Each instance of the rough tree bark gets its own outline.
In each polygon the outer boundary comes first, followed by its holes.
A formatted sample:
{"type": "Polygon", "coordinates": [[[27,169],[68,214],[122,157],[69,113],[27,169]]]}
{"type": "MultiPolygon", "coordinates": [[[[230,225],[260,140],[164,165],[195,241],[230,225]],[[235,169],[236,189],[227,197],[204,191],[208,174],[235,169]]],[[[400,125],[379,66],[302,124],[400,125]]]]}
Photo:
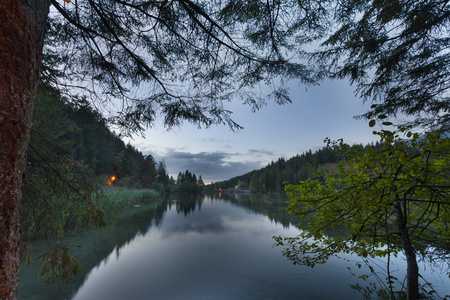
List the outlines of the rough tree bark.
{"type": "Polygon", "coordinates": [[[19,258],[20,228],[19,213],[24,175],[26,152],[28,147],[32,110],[39,74],[42,53],[43,39],[49,7],[49,0],[0,0],[0,7],[0,147],[0,298],[5,300],[16,299],[19,279],[19,258]]]}

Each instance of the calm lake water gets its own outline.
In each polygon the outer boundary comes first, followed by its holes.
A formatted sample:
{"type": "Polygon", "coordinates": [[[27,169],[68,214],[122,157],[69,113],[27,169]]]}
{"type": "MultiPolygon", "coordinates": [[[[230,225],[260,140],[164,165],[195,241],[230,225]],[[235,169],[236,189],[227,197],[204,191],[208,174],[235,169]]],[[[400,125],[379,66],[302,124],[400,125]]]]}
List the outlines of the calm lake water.
{"type": "MultiPolygon", "coordinates": [[[[352,283],[366,286],[369,282],[356,278],[360,275],[369,273],[368,268],[357,268],[355,264],[361,262],[358,258],[347,257],[351,262],[341,259],[332,259],[325,264],[312,268],[295,265],[282,256],[282,249],[274,246],[273,236],[296,236],[300,230],[292,225],[298,222],[285,212],[287,198],[283,195],[226,194],[222,195],[174,196],[143,204],[126,211],[123,221],[107,229],[94,229],[65,238],[63,242],[70,245],[84,245],[73,252],[86,269],[85,274],[76,278],[68,285],[48,285],[37,276],[40,268],[35,264],[21,267],[19,300],[56,299],[89,300],[142,299],[358,299],[363,299],[363,295],[352,288],[352,283]]],[[[424,275],[435,287],[441,296],[450,294],[450,280],[428,265],[424,275]]],[[[404,276],[405,262],[399,257],[392,267],[397,277],[404,276]]],[[[377,281],[373,276],[369,280],[377,281]]]]}

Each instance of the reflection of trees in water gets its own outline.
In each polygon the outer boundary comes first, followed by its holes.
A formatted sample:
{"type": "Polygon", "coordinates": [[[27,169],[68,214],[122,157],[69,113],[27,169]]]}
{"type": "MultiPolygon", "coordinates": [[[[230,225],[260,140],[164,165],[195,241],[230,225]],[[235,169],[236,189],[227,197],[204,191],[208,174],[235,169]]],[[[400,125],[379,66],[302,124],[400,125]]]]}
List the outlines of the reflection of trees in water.
{"type": "MultiPolygon", "coordinates": [[[[397,260],[386,258],[373,258],[369,257],[361,258],[355,264],[353,268],[349,269],[353,276],[357,277],[358,281],[350,286],[353,290],[361,295],[363,299],[407,300],[405,286],[406,274],[398,264],[397,260]],[[361,275],[357,275],[352,272],[357,268],[366,271],[361,275]]],[[[422,264],[421,269],[431,269],[434,274],[426,278],[422,275],[419,287],[420,299],[448,299],[448,295],[445,295],[434,289],[434,283],[427,281],[432,278],[442,280],[446,277],[443,272],[445,268],[440,261],[443,257],[433,261],[419,260],[422,264]]]]}
{"type": "MultiPolygon", "coordinates": [[[[360,282],[349,286],[362,295],[364,299],[405,299],[405,294],[403,290],[404,281],[404,274],[398,274],[399,268],[392,269],[392,264],[397,264],[391,259],[382,260],[372,259],[355,256],[355,264],[359,275],[353,274],[353,270],[349,270],[357,279],[360,282]],[[366,266],[361,269],[361,265],[366,266]]],[[[259,194],[239,194],[227,193],[222,195],[221,199],[245,208],[250,212],[267,216],[270,220],[276,224],[280,223],[284,227],[296,226],[303,230],[307,230],[308,222],[312,220],[312,216],[301,218],[287,213],[286,208],[288,199],[286,195],[282,194],[263,195],[259,194]]],[[[442,267],[448,263],[449,259],[449,251],[447,250],[432,256],[437,260],[433,265],[433,261],[426,261],[422,256],[422,261],[426,268],[431,268],[436,267],[437,274],[442,273],[442,267]]],[[[425,278],[421,279],[425,281],[421,286],[421,292],[424,299],[441,299],[443,295],[438,295],[426,282],[425,278]]],[[[338,230],[328,230],[324,233],[329,237],[334,237],[349,234],[343,227],[338,230]]],[[[441,249],[436,246],[431,249],[441,249]]],[[[426,247],[428,252],[431,247],[426,247]]],[[[349,266],[353,266],[350,262],[349,266]]]]}
{"type": "Polygon", "coordinates": [[[203,200],[203,195],[199,194],[179,194],[176,201],[174,201],[176,206],[176,210],[178,214],[182,213],[186,216],[191,213],[195,212],[195,210],[197,206],[199,211],[201,208],[203,200]]]}
{"type": "Polygon", "coordinates": [[[95,229],[67,238],[62,242],[72,245],[84,245],[80,248],[74,248],[73,254],[82,263],[86,270],[83,276],[76,277],[70,285],[58,286],[52,286],[46,285],[43,279],[37,277],[40,268],[35,264],[30,267],[22,266],[20,293],[20,299],[31,299],[39,295],[46,295],[42,298],[66,299],[75,294],[83,283],[87,274],[106,259],[114,252],[117,259],[120,255],[120,249],[128,245],[137,237],[143,235],[153,227],[160,227],[163,222],[166,212],[174,208],[178,214],[186,216],[195,212],[196,209],[201,210],[204,201],[225,201],[242,208],[251,214],[257,214],[268,217],[274,224],[280,224],[286,228],[297,225],[301,219],[287,213],[285,209],[287,198],[284,194],[274,194],[269,196],[260,194],[242,194],[224,193],[220,195],[208,194],[165,196],[159,198],[157,202],[145,203],[138,207],[124,211],[117,223],[105,229],[95,229]]]}
{"type": "Polygon", "coordinates": [[[281,224],[285,228],[298,225],[302,220],[294,215],[288,214],[286,210],[287,205],[285,201],[289,200],[285,194],[269,194],[271,195],[252,193],[223,193],[220,198],[224,200],[245,208],[250,212],[267,216],[270,220],[276,224],[281,224]]]}
{"type": "Polygon", "coordinates": [[[286,202],[288,199],[285,194],[275,194],[269,195],[249,193],[217,193],[215,194],[178,194],[174,199],[167,202],[168,208],[171,209],[174,205],[178,214],[183,214],[186,216],[191,213],[194,213],[196,209],[201,210],[201,207],[204,201],[226,201],[243,208],[250,213],[259,214],[266,216],[273,222],[276,224],[280,223],[284,228],[288,228],[291,226],[295,226],[303,220],[293,215],[288,214],[285,210],[287,206],[286,202]]]}
{"type": "Polygon", "coordinates": [[[118,258],[120,254],[120,249],[127,245],[138,236],[144,235],[152,226],[160,226],[163,221],[164,215],[168,208],[168,198],[161,198],[154,202],[145,203],[140,206],[124,210],[117,222],[106,228],[97,228],[72,236],[67,236],[60,240],[61,244],[74,245],[81,245],[72,249],[73,256],[79,260],[85,269],[83,275],[74,278],[69,285],[61,284],[47,285],[44,279],[37,277],[40,271],[40,267],[35,259],[35,263],[29,266],[25,265],[21,265],[19,292],[19,299],[35,299],[43,294],[42,299],[52,298],[53,299],[70,299],[78,290],[85,280],[86,275],[114,252],[118,258]]]}

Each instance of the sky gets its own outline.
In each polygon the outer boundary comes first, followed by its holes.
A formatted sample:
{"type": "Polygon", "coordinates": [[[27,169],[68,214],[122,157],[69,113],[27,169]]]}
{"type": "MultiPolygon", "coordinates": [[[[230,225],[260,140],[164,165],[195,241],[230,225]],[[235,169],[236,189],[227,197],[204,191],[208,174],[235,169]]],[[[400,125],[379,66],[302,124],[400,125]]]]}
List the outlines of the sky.
{"type": "Polygon", "coordinates": [[[294,85],[291,89],[292,104],[280,105],[270,103],[253,114],[250,106],[235,102],[229,103],[228,108],[233,111],[232,119],[245,128],[234,132],[224,125],[215,125],[205,129],[198,129],[197,125],[185,124],[169,131],[160,123],[145,131],[145,137],[138,136],[124,139],[146,155],[151,154],[157,162],[164,159],[168,173],[176,179],[179,172],[189,171],[196,174],[197,179],[200,175],[205,183],[222,181],[263,167],[281,157],[287,159],[310,150],[314,151],[325,146],[323,140],[328,137],[333,140],[341,139],[350,144],[359,143],[366,144],[377,140],[366,120],[356,120],[352,117],[365,113],[369,109],[370,103],[363,104],[363,101],[354,95],[354,89],[347,81],[328,80],[318,86],[308,87],[294,85]]]}

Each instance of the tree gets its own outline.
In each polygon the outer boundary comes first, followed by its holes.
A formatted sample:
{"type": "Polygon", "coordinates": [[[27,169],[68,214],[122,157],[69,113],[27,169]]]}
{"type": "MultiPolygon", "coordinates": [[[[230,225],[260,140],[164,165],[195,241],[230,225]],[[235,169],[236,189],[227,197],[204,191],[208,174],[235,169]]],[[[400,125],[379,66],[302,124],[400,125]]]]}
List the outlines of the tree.
{"type": "MultiPolygon", "coordinates": [[[[158,114],[167,126],[179,125],[184,120],[206,126],[222,123],[234,128],[241,127],[230,118],[231,113],[222,105],[237,96],[257,110],[268,98],[282,104],[289,101],[286,88],[281,84],[268,95],[254,95],[251,89],[260,82],[270,83],[278,74],[282,78],[299,77],[309,84],[315,81],[314,77],[304,65],[287,62],[281,52],[294,42],[289,22],[279,17],[279,13],[291,8],[292,4],[276,1],[243,3],[232,1],[162,1],[80,0],[62,5],[58,0],[5,0],[0,3],[0,115],[1,120],[0,133],[0,166],[2,170],[0,177],[0,298],[15,299],[18,280],[19,214],[25,160],[31,124],[31,113],[41,65],[41,79],[63,91],[73,93],[77,90],[82,95],[102,101],[96,103],[111,112],[110,120],[127,131],[138,131],[153,123],[158,114]],[[56,12],[49,16],[50,3],[56,12]],[[44,36],[46,48],[43,54],[44,36]],[[115,104],[124,104],[117,109],[115,104]]],[[[295,22],[311,18],[307,13],[295,22]]]]}
{"type": "Polygon", "coordinates": [[[449,104],[450,72],[448,68],[450,54],[447,50],[450,44],[447,31],[450,24],[450,5],[445,0],[423,0],[407,1],[377,0],[367,1],[353,0],[335,1],[325,1],[336,7],[329,10],[330,16],[335,22],[336,26],[328,26],[333,30],[324,36],[325,40],[322,45],[325,49],[314,53],[318,63],[321,63],[332,72],[334,78],[347,78],[356,83],[358,92],[364,99],[378,104],[363,116],[369,118],[376,115],[395,116],[400,113],[414,116],[413,124],[424,126],[449,128],[449,104]]]}
{"type": "Polygon", "coordinates": [[[237,189],[242,189],[247,187],[245,182],[241,181],[243,180],[238,180],[237,186],[236,184],[237,189]]]}
{"type": "MultiPolygon", "coordinates": [[[[0,298],[5,299],[15,299],[17,292],[19,260],[20,226],[19,216],[25,165],[25,160],[31,124],[31,117],[34,97],[37,86],[46,14],[30,14],[26,5],[19,1],[13,0],[1,1],[0,8],[0,18],[2,22],[0,29],[0,165],[0,285],[0,298]]],[[[44,10],[48,8],[48,3],[44,10]]]]}
{"type": "Polygon", "coordinates": [[[164,185],[168,184],[169,177],[167,173],[165,162],[164,160],[163,160],[158,163],[158,166],[156,170],[157,175],[156,178],[156,182],[164,185]]]}
{"type": "Polygon", "coordinates": [[[179,184],[181,184],[184,180],[184,174],[181,172],[178,173],[178,174],[176,183],[179,184]]]}
{"type": "Polygon", "coordinates": [[[132,176],[140,173],[140,170],[138,170],[138,166],[141,167],[143,159],[142,154],[135,149],[131,144],[127,144],[126,148],[122,150],[119,154],[116,159],[116,164],[118,168],[118,173],[121,177],[132,176]]]}
{"type": "MultiPolygon", "coordinates": [[[[114,169],[115,159],[119,152],[125,148],[123,141],[113,134],[109,128],[106,120],[97,110],[93,109],[86,98],[76,99],[61,97],[59,92],[55,90],[55,96],[60,97],[70,118],[74,124],[66,136],[67,139],[72,140],[73,145],[68,153],[67,150],[64,154],[74,159],[93,170],[97,175],[111,173],[114,169]]],[[[45,86],[42,83],[40,87],[45,86]]],[[[50,87],[43,87],[48,89],[50,87]]]]}
{"type": "MultiPolygon", "coordinates": [[[[201,1],[193,2],[189,0],[169,1],[135,1],[131,3],[118,0],[99,2],[86,0],[62,6],[57,0],[51,0],[53,7],[60,13],[50,17],[44,54],[48,60],[44,60],[44,80],[61,86],[79,87],[79,81],[89,82],[89,87],[85,84],[77,90],[84,95],[89,88],[89,95],[100,95],[103,106],[108,98],[119,98],[122,104],[117,114],[113,114],[113,122],[131,131],[140,130],[154,122],[156,116],[160,114],[167,126],[179,125],[183,120],[207,126],[217,123],[227,124],[234,129],[241,127],[231,119],[231,112],[223,108],[223,102],[238,97],[257,108],[264,104],[266,96],[280,103],[290,102],[286,88],[273,86],[273,92],[259,96],[243,88],[248,86],[252,87],[262,80],[268,81],[279,76],[298,76],[309,83],[315,81],[304,65],[289,62],[283,58],[280,51],[294,42],[289,30],[292,25],[274,15],[288,10],[290,5],[276,1],[265,3],[254,1],[248,6],[232,1],[201,1]],[[70,73],[60,74],[52,64],[62,61],[70,73]],[[272,29],[271,37],[260,29],[272,29]],[[142,83],[146,83],[145,92],[141,93],[142,83]],[[244,36],[244,42],[238,42],[244,36]],[[244,33],[241,26],[245,26],[244,33]]],[[[115,107],[108,107],[114,113],[115,107]]]]}
{"type": "Polygon", "coordinates": [[[254,173],[249,184],[249,188],[251,192],[259,192],[261,188],[260,185],[259,179],[257,175],[255,174],[254,173]]]}
{"type": "MultiPolygon", "coordinates": [[[[278,245],[286,245],[284,255],[295,262],[305,264],[312,267],[318,263],[323,263],[331,256],[341,253],[355,253],[363,257],[372,257],[389,255],[403,251],[407,261],[407,283],[406,287],[408,299],[419,299],[418,269],[416,255],[436,259],[441,255],[445,260],[448,256],[446,245],[450,242],[450,236],[447,229],[450,224],[450,184],[448,180],[450,148],[450,138],[437,132],[428,132],[423,135],[407,133],[408,139],[401,139],[395,131],[382,130],[379,134],[382,140],[381,151],[370,147],[350,147],[341,141],[333,143],[335,149],[344,150],[349,153],[348,168],[342,164],[337,174],[329,173],[321,174],[322,179],[310,179],[303,181],[298,185],[288,185],[285,189],[290,199],[288,211],[302,217],[312,216],[307,229],[297,237],[276,238],[278,245]],[[328,229],[341,231],[340,236],[328,237],[324,232],[328,229]]],[[[406,127],[400,127],[401,131],[405,131],[406,127]]]]}
{"type": "Polygon", "coordinates": [[[152,155],[148,154],[145,158],[143,162],[142,169],[142,173],[141,178],[143,186],[149,189],[155,180],[157,175],[157,172],[155,168],[156,163],[152,155]]]}
{"type": "Polygon", "coordinates": [[[65,110],[65,106],[62,99],[52,90],[41,86],[39,88],[33,114],[33,124],[27,157],[26,174],[21,210],[22,241],[30,240],[36,237],[47,237],[47,244],[55,244],[50,238],[62,236],[66,228],[72,228],[83,223],[90,223],[88,211],[100,212],[99,208],[90,201],[92,194],[98,191],[99,186],[98,182],[93,176],[93,172],[68,155],[76,142],[70,139],[68,133],[77,128],[65,110]]]}
{"type": "Polygon", "coordinates": [[[41,77],[43,81],[57,87],[64,93],[78,93],[90,99],[97,99],[96,105],[103,107],[110,120],[128,132],[139,131],[152,124],[159,115],[167,126],[175,126],[187,121],[200,125],[225,124],[235,129],[240,127],[223,104],[237,97],[257,110],[269,99],[281,104],[291,101],[284,81],[296,77],[308,84],[314,83],[325,74],[298,62],[307,56],[300,46],[326,38],[327,49],[318,56],[328,69],[333,69],[336,77],[349,78],[358,82],[362,96],[381,101],[366,116],[387,114],[394,115],[399,112],[415,115],[427,114],[416,119],[418,123],[436,126],[448,126],[448,40],[445,35],[450,13],[446,1],[431,0],[411,1],[310,0],[228,1],[185,0],[169,1],[78,0],[63,5],[57,0],[3,0],[0,4],[0,85],[1,147],[0,209],[0,296],[6,299],[14,298],[17,283],[19,230],[18,217],[24,168],[34,97],[42,61],[41,77]],[[260,82],[271,86],[268,95],[253,93],[260,82]],[[375,74],[372,80],[366,81],[368,72],[375,74]],[[50,3],[56,12],[48,16],[50,3]],[[327,28],[338,28],[330,36],[327,28]]]}
{"type": "Polygon", "coordinates": [[[200,174],[197,182],[198,187],[201,189],[203,189],[205,185],[202,179],[202,177],[200,174]]]}
{"type": "Polygon", "coordinates": [[[177,192],[188,193],[200,193],[204,184],[200,174],[198,181],[196,174],[192,173],[188,170],[187,169],[184,173],[180,172],[179,172],[176,183],[177,185],[177,189],[176,187],[177,192]]]}

